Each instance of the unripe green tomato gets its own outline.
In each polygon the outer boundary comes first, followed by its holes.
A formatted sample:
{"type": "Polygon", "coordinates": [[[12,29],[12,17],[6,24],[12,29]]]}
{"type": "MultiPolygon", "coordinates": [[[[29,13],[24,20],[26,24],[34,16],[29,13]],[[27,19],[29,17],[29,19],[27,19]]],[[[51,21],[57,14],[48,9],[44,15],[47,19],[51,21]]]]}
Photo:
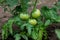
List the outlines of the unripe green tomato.
{"type": "Polygon", "coordinates": [[[20,16],[21,19],[24,20],[28,20],[30,16],[31,15],[21,13],[20,16]]]}
{"type": "Polygon", "coordinates": [[[32,14],[33,19],[34,18],[36,18],[40,17],[41,13],[39,9],[36,9],[32,14]]]}
{"type": "Polygon", "coordinates": [[[30,19],[29,22],[31,25],[36,25],[37,24],[37,20],[33,19],[30,19]]]}

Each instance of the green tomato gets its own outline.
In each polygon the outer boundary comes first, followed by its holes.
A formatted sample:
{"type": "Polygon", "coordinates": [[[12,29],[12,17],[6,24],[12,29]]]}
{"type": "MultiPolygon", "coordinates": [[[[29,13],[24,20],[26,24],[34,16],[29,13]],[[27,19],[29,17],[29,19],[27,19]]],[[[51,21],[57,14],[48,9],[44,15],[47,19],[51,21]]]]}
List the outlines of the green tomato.
{"type": "Polygon", "coordinates": [[[38,9],[36,9],[32,14],[33,19],[34,18],[38,18],[41,14],[40,10],[38,9]]]}
{"type": "Polygon", "coordinates": [[[30,16],[31,15],[21,13],[20,16],[21,19],[24,20],[28,20],[30,16]]]}
{"type": "Polygon", "coordinates": [[[30,19],[29,22],[31,25],[36,25],[37,24],[37,20],[33,19],[30,19]]]}

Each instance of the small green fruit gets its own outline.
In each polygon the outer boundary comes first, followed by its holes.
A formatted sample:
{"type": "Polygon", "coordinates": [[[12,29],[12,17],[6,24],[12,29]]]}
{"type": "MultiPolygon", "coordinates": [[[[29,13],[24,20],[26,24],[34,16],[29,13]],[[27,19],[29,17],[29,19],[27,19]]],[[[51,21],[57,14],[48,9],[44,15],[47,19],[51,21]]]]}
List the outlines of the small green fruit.
{"type": "Polygon", "coordinates": [[[24,20],[28,20],[30,16],[31,15],[21,13],[20,16],[21,19],[24,20]]]}
{"type": "Polygon", "coordinates": [[[32,14],[33,19],[34,18],[38,18],[41,14],[40,10],[38,9],[36,9],[32,14]]]}
{"type": "Polygon", "coordinates": [[[31,25],[36,25],[37,23],[38,22],[34,19],[30,19],[29,22],[31,25]]]}

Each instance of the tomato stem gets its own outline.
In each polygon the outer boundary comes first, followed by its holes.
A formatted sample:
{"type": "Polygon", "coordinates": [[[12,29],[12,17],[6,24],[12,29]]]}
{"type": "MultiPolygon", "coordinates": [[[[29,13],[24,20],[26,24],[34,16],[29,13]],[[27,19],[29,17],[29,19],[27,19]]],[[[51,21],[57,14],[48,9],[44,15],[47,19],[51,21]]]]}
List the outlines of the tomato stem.
{"type": "Polygon", "coordinates": [[[36,8],[37,0],[36,0],[34,6],[33,10],[34,9],[36,8]]]}
{"type": "Polygon", "coordinates": [[[36,0],[32,11],[31,14],[36,8],[37,0],[36,0]]]}

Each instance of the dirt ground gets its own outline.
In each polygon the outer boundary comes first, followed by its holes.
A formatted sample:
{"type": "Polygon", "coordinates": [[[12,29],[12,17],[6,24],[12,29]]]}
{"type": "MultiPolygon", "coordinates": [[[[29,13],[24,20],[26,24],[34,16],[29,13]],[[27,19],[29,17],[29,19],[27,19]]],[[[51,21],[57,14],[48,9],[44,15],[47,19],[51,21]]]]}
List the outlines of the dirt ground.
{"type": "MultiPolygon", "coordinates": [[[[11,12],[6,11],[5,13],[4,11],[4,7],[3,9],[0,5],[0,40],[1,40],[1,34],[2,30],[1,32],[2,25],[12,16],[10,13],[11,12]]],[[[54,32],[54,31],[56,28],[60,28],[60,24],[59,26],[60,23],[56,24],[54,24],[50,26],[46,29],[48,34],[48,40],[58,40],[55,33],[54,32]],[[57,26],[58,26],[59,27],[57,27],[57,26]]],[[[39,8],[44,5],[46,5],[50,7],[54,5],[52,4],[54,4],[59,0],[42,0],[37,4],[37,8],[39,8]]]]}

